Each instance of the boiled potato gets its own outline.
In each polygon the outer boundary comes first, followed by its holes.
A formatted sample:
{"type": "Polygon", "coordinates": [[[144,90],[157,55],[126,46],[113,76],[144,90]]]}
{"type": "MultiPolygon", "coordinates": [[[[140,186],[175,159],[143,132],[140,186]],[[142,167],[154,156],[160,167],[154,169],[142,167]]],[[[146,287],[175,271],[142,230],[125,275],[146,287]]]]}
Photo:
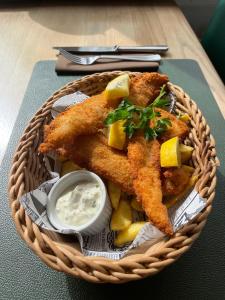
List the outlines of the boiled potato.
{"type": "Polygon", "coordinates": [[[131,224],[130,226],[123,230],[119,232],[117,236],[114,241],[115,245],[119,247],[128,242],[129,242],[133,241],[141,229],[147,222],[141,221],[140,222],[136,222],[131,224]]]}
{"type": "Polygon", "coordinates": [[[141,202],[138,202],[136,198],[133,198],[131,201],[131,206],[134,210],[138,211],[143,212],[143,209],[140,203],[141,202]]]}
{"type": "Polygon", "coordinates": [[[181,168],[186,172],[190,174],[193,174],[195,169],[192,167],[188,165],[182,165],[181,168]]]}
{"type": "Polygon", "coordinates": [[[59,155],[57,158],[57,160],[61,161],[59,162],[64,162],[68,160],[69,159],[63,156],[64,155],[59,155]]]}
{"type": "Polygon", "coordinates": [[[189,183],[189,187],[190,187],[194,186],[198,179],[198,176],[196,175],[192,175],[192,177],[190,179],[189,183]]]}
{"type": "Polygon", "coordinates": [[[191,158],[193,150],[194,150],[194,148],[183,144],[180,144],[179,147],[180,152],[181,156],[181,162],[184,163],[186,162],[191,158]]]}
{"type": "Polygon", "coordinates": [[[77,165],[71,161],[67,161],[62,164],[61,173],[61,177],[68,173],[78,170],[82,169],[77,165]]]}
{"type": "Polygon", "coordinates": [[[111,230],[117,231],[118,230],[122,230],[126,228],[131,224],[132,220],[132,212],[131,207],[128,201],[123,199],[119,201],[119,204],[118,209],[113,212],[111,220],[111,226],[110,224],[111,230]]]}
{"type": "Polygon", "coordinates": [[[108,181],[108,191],[112,206],[115,210],[118,208],[120,198],[121,194],[121,190],[119,186],[110,181],[108,181]]]}

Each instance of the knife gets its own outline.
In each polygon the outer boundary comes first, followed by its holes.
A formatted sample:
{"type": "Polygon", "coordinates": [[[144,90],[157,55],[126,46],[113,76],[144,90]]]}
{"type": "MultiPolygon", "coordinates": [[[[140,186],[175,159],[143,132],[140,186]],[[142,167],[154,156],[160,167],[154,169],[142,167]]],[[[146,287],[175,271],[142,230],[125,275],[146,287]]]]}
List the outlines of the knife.
{"type": "Polygon", "coordinates": [[[115,45],[117,46],[107,47],[90,46],[70,47],[53,47],[53,49],[59,50],[60,48],[65,50],[69,52],[78,53],[138,53],[136,52],[143,53],[160,53],[168,51],[169,47],[166,45],[161,45],[147,46],[149,45],[143,46],[121,46],[115,45]]]}

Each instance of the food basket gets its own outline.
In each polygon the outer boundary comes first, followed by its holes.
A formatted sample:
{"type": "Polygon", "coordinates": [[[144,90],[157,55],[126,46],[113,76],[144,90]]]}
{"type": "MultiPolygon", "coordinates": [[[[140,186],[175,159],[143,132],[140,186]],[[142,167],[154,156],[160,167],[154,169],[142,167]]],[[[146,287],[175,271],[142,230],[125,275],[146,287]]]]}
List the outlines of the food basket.
{"type": "MultiPolygon", "coordinates": [[[[138,254],[132,254],[119,260],[113,260],[101,257],[88,257],[83,255],[72,238],[45,230],[39,228],[25,213],[24,209],[18,200],[23,194],[36,188],[43,182],[47,180],[49,175],[44,164],[43,155],[38,152],[38,146],[43,140],[43,126],[51,121],[51,108],[54,102],[61,97],[79,90],[90,96],[102,92],[110,80],[123,73],[118,71],[90,75],[78,80],[73,81],[54,93],[44,104],[30,121],[21,138],[17,149],[14,155],[9,181],[9,195],[13,218],[18,232],[32,250],[51,268],[96,283],[123,283],[128,281],[141,279],[155,274],[176,260],[191,247],[192,243],[196,240],[205,224],[212,207],[212,202],[215,195],[216,179],[216,168],[219,163],[216,156],[215,143],[205,119],[195,102],[179,87],[170,83],[168,84],[170,89],[177,97],[176,111],[188,113],[191,118],[191,129],[188,138],[186,138],[185,143],[194,147],[192,162],[199,176],[195,187],[201,196],[208,200],[205,208],[193,221],[182,228],[171,237],[161,241],[138,254]]],[[[130,77],[139,73],[129,73],[130,77]]]]}

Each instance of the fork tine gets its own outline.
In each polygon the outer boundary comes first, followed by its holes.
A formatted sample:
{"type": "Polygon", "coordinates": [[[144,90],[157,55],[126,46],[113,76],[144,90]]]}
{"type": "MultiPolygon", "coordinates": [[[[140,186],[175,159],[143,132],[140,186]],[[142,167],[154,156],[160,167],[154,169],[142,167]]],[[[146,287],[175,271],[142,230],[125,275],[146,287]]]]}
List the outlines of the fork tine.
{"type": "Polygon", "coordinates": [[[63,49],[60,48],[59,51],[64,57],[75,63],[79,64],[83,64],[83,61],[81,57],[74,55],[68,52],[63,49]]]}

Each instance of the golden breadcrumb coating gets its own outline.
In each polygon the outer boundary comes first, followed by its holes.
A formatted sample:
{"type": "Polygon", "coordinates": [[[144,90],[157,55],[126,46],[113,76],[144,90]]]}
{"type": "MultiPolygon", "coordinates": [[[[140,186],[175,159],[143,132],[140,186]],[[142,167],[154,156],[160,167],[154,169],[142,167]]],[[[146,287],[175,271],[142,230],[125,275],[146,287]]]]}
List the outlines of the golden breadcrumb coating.
{"type": "Polygon", "coordinates": [[[130,83],[130,94],[128,98],[136,105],[141,106],[146,106],[150,103],[159,95],[160,89],[162,86],[168,82],[168,78],[167,75],[154,72],[150,73],[143,73],[134,77],[131,78],[130,83]]]}
{"type": "Polygon", "coordinates": [[[158,141],[154,140],[149,142],[144,139],[144,137],[138,136],[128,145],[128,159],[130,163],[133,180],[134,189],[139,201],[140,201],[145,212],[150,221],[160,230],[165,233],[169,235],[173,235],[173,230],[169,219],[167,209],[162,202],[162,191],[160,175],[160,145],[158,141]]]}

